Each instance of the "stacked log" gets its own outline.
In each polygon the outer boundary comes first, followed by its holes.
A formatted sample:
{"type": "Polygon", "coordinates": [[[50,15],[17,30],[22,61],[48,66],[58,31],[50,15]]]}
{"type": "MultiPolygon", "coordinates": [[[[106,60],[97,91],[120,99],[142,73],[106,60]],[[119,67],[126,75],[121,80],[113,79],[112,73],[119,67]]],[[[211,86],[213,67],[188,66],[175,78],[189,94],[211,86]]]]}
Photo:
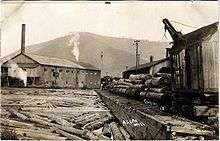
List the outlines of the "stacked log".
{"type": "Polygon", "coordinates": [[[167,101],[169,96],[168,94],[171,84],[171,75],[167,73],[157,73],[153,76],[149,74],[144,74],[130,75],[129,79],[120,79],[117,81],[112,81],[115,83],[112,83],[111,88],[109,91],[115,94],[118,94],[124,96],[135,98],[142,99],[155,102],[158,103],[165,103],[166,99],[167,101]]]}

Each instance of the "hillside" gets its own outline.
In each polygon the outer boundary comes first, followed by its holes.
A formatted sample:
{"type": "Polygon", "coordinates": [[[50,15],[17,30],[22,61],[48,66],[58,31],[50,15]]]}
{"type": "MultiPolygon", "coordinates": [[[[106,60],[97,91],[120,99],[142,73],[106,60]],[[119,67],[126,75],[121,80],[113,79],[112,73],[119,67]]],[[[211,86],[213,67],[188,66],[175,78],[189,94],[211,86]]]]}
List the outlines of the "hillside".
{"type": "MultiPolygon", "coordinates": [[[[78,42],[79,53],[79,62],[84,62],[89,63],[93,65],[98,68],[101,68],[101,51],[103,51],[103,69],[104,74],[119,75],[125,70],[126,66],[130,67],[135,65],[135,46],[133,46],[133,39],[122,38],[118,38],[103,36],[85,32],[81,32],[78,39],[73,39],[78,42]]],[[[46,56],[63,58],[75,61],[77,61],[75,57],[72,52],[74,43],[70,44],[71,40],[72,40],[73,35],[68,35],[38,44],[32,45],[27,47],[27,52],[32,52],[30,53],[46,56]]],[[[165,48],[169,47],[169,44],[165,42],[151,42],[146,40],[142,40],[139,46],[140,46],[139,50],[141,54],[141,63],[149,62],[149,55],[153,55],[155,60],[165,57],[165,48]]]]}

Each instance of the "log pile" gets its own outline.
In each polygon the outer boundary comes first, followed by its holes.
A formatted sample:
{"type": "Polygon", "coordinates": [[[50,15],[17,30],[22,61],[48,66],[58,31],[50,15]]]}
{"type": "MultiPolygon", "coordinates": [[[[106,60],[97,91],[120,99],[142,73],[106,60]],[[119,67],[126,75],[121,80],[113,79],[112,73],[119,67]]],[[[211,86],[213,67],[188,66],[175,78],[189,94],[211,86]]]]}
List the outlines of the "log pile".
{"type": "Polygon", "coordinates": [[[9,92],[8,90],[3,90],[1,95],[2,101],[1,109],[3,112],[0,119],[1,127],[9,129],[14,130],[18,137],[18,139],[33,139],[56,140],[104,140],[119,139],[118,137],[122,135],[123,138],[127,138],[128,135],[124,136],[121,132],[115,132],[115,126],[110,126],[113,124],[117,124],[117,127],[121,129],[124,132],[126,132],[124,128],[118,124],[116,119],[104,105],[101,101],[99,97],[94,91],[70,90],[62,90],[64,91],[57,90],[29,89],[31,90],[23,89],[17,89],[9,92]]]}
{"type": "Polygon", "coordinates": [[[121,79],[117,81],[113,81],[109,90],[112,93],[121,95],[134,98],[141,99],[158,103],[165,103],[165,101],[169,100],[169,93],[171,85],[171,75],[167,73],[157,73],[153,76],[149,74],[144,74],[130,75],[129,79],[121,79]]]}

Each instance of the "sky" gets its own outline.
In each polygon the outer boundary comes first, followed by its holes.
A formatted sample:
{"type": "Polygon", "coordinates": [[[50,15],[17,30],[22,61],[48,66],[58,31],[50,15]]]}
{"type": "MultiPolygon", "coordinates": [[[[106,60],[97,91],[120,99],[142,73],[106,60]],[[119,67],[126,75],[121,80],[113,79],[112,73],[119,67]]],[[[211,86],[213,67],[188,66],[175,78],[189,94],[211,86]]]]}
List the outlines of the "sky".
{"type": "Polygon", "coordinates": [[[39,1],[37,2],[2,2],[1,5],[1,49],[1,57],[9,54],[20,48],[21,32],[21,24],[26,23],[26,45],[29,45],[51,40],[58,37],[66,35],[72,32],[89,32],[101,35],[139,39],[145,39],[151,41],[172,41],[167,32],[166,36],[167,38],[164,37],[164,26],[162,22],[162,18],[168,18],[176,29],[184,34],[188,33],[201,27],[218,21],[218,1],[196,1],[192,2],[188,1],[174,2],[175,1],[163,2],[142,1],[113,2],[109,5],[102,2],[83,1],[79,2],[45,2],[39,1]]]}

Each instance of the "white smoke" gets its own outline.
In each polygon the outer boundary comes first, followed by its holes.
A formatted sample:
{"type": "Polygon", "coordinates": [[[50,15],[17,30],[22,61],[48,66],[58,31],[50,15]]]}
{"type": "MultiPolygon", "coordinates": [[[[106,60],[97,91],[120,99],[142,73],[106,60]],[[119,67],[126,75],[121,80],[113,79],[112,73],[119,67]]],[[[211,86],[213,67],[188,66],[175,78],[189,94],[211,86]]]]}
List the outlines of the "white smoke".
{"type": "Polygon", "coordinates": [[[21,68],[19,68],[19,66],[15,63],[10,63],[10,67],[8,71],[8,76],[15,77],[13,78],[17,78],[23,81],[25,87],[26,87],[27,81],[27,72],[25,71],[21,68]]]}
{"type": "Polygon", "coordinates": [[[80,37],[80,34],[77,32],[73,33],[70,35],[70,37],[69,41],[68,46],[73,46],[73,48],[71,52],[72,52],[75,57],[76,60],[79,61],[79,56],[80,54],[78,45],[80,44],[78,41],[80,37]]]}

